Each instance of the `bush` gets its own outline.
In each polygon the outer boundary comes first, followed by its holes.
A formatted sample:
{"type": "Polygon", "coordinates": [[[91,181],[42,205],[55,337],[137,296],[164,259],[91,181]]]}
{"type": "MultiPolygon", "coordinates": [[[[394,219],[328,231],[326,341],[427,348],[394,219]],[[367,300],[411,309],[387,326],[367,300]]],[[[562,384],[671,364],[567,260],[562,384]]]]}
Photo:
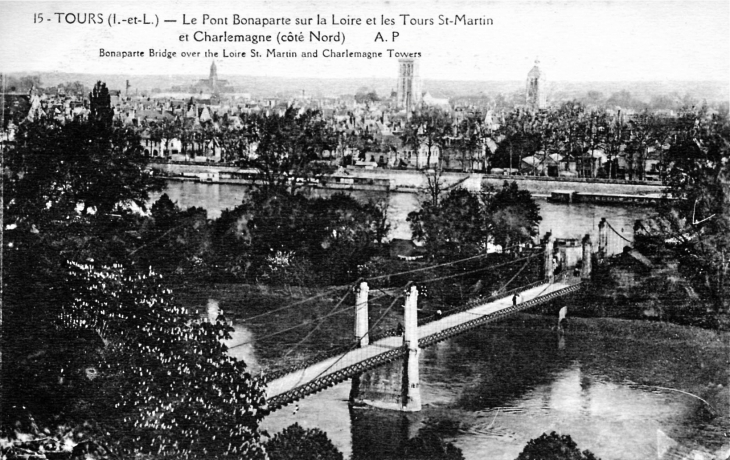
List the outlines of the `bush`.
{"type": "Polygon", "coordinates": [[[409,440],[406,445],[403,458],[409,460],[463,460],[464,458],[461,450],[449,442],[444,442],[437,434],[430,430],[419,432],[419,435],[409,440]]]}
{"type": "Polygon", "coordinates": [[[296,423],[295,423],[274,436],[272,439],[265,443],[265,448],[268,454],[270,460],[342,460],[343,456],[332,443],[324,432],[316,428],[306,430],[296,423]]]}
{"type": "Polygon", "coordinates": [[[529,441],[525,448],[516,460],[600,460],[594,454],[587,450],[582,452],[578,449],[576,444],[569,435],[559,435],[552,431],[549,436],[544,433],[538,438],[533,439],[529,441]]]}

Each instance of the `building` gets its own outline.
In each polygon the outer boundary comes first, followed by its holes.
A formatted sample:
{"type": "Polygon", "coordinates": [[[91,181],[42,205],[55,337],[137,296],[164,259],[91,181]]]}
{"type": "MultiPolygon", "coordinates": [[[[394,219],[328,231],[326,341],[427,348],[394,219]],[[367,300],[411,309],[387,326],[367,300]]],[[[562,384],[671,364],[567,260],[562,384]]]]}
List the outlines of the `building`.
{"type": "Polygon", "coordinates": [[[203,79],[199,80],[195,86],[199,89],[208,92],[215,94],[222,92],[227,87],[228,83],[226,80],[221,80],[218,78],[217,69],[215,62],[213,61],[210,68],[210,73],[208,79],[203,79]]]}
{"type": "Polygon", "coordinates": [[[539,67],[539,60],[536,60],[534,66],[528,74],[526,82],[526,103],[529,108],[536,110],[545,109],[547,105],[546,102],[546,78],[544,72],[539,67]]]}
{"type": "Polygon", "coordinates": [[[419,63],[417,59],[404,58],[399,60],[399,73],[396,96],[396,107],[400,109],[405,109],[408,113],[415,108],[415,106],[421,102],[421,83],[419,73],[419,63]]]}
{"type": "Polygon", "coordinates": [[[175,97],[180,97],[181,93],[185,99],[189,99],[189,97],[193,97],[198,100],[203,99],[212,100],[216,105],[220,100],[220,93],[232,93],[236,90],[228,84],[228,80],[219,79],[215,62],[212,62],[208,79],[202,79],[190,85],[184,86],[172,86],[171,91],[175,97]],[[205,94],[205,98],[200,96],[205,94]]]}

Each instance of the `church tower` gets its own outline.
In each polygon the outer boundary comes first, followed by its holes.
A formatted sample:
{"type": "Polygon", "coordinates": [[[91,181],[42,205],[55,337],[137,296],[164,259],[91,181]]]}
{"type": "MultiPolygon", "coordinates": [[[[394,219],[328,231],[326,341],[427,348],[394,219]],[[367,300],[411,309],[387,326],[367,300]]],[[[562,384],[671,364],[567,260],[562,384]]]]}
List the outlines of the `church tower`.
{"type": "Polygon", "coordinates": [[[405,58],[399,60],[399,74],[397,87],[396,106],[409,112],[414,109],[417,104],[421,102],[421,81],[420,81],[418,60],[405,58]]]}
{"type": "Polygon", "coordinates": [[[539,67],[539,60],[536,60],[534,66],[528,74],[526,82],[526,103],[529,108],[537,110],[546,108],[546,78],[544,72],[539,67]]]}
{"type": "Polygon", "coordinates": [[[218,81],[217,68],[215,62],[216,61],[213,61],[210,68],[210,73],[209,80],[211,88],[213,93],[217,93],[218,91],[218,81]]]}

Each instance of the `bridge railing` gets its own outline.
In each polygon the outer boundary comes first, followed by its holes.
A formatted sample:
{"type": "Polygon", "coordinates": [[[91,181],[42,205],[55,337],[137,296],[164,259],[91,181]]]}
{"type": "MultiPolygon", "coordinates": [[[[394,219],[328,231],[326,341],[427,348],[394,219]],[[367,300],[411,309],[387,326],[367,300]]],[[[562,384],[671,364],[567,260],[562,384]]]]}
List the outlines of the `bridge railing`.
{"type": "MultiPolygon", "coordinates": [[[[400,297],[395,297],[390,306],[376,322],[368,328],[367,309],[358,309],[356,313],[356,340],[348,340],[340,346],[318,353],[308,359],[299,362],[262,375],[258,379],[262,382],[269,382],[333,357],[342,356],[362,345],[360,341],[365,337],[364,341],[372,343],[390,337],[402,335],[403,328],[401,327],[378,331],[375,327],[389,310],[396,305],[400,297]],[[364,322],[366,329],[362,329],[360,323],[362,318],[358,319],[360,310],[366,315],[364,322]]],[[[552,283],[565,281],[572,272],[565,271],[559,275],[546,279],[542,278],[509,290],[502,290],[490,296],[479,296],[448,310],[443,306],[445,314],[439,312],[416,320],[412,327],[422,326],[472,309],[476,307],[516,295],[540,286],[548,288],[552,283]]],[[[501,289],[505,288],[529,267],[533,269],[527,271],[529,277],[534,276],[534,268],[532,261],[537,260],[540,264],[545,263],[545,271],[551,266],[547,257],[534,259],[541,254],[546,255],[548,246],[529,256],[514,261],[525,261],[524,265],[515,272],[507,275],[510,279],[502,284],[501,289]]],[[[467,270],[464,274],[460,273],[432,278],[423,282],[440,281],[471,274],[483,270],[481,269],[467,270]]],[[[365,306],[368,302],[367,295],[368,285],[363,281],[358,289],[364,289],[365,295],[365,306]]],[[[519,304],[519,309],[530,308],[535,302],[524,302],[519,304]]],[[[515,310],[512,306],[504,310],[504,314],[510,314],[515,310]]],[[[463,330],[463,326],[459,324],[457,332],[463,330]]],[[[514,262],[507,262],[501,265],[509,265],[514,262]]],[[[501,266],[497,265],[489,268],[495,268],[501,266]]],[[[470,322],[467,327],[473,327],[470,322]]],[[[604,228],[608,229],[604,221],[604,228]]],[[[586,250],[584,241],[584,255],[586,250]]]]}
{"type": "MultiPolygon", "coordinates": [[[[337,384],[356,375],[360,374],[378,366],[404,357],[409,351],[405,345],[381,353],[330,373],[319,376],[302,385],[267,399],[269,410],[275,410],[299,399],[337,384]]],[[[497,312],[483,315],[471,320],[443,330],[431,335],[419,339],[418,346],[422,348],[444,340],[478,326],[501,319],[518,311],[522,311],[561,296],[580,290],[580,282],[572,285],[506,308],[497,312]]]]}
{"type": "Polygon", "coordinates": [[[581,287],[580,282],[565,288],[548,293],[547,295],[539,296],[530,300],[505,308],[497,312],[483,315],[469,321],[443,330],[429,336],[425,337],[419,339],[419,347],[422,348],[447,339],[453,336],[478,326],[501,319],[516,312],[528,309],[556,298],[562,296],[578,291],[581,287]]]}
{"type": "Polygon", "coordinates": [[[478,297],[469,301],[465,304],[459,307],[447,311],[441,316],[432,315],[424,318],[419,318],[418,323],[419,326],[471,309],[481,304],[492,302],[523,292],[539,285],[548,283],[548,280],[540,279],[528,284],[487,297],[478,297]]]}
{"type": "Polygon", "coordinates": [[[351,350],[354,344],[354,339],[353,343],[328,350],[317,354],[305,360],[277,370],[272,372],[267,372],[255,377],[254,378],[263,383],[266,383],[277,379],[296,371],[304,369],[317,363],[343,354],[351,350]]]}
{"type": "MultiPolygon", "coordinates": [[[[478,298],[474,299],[459,307],[448,311],[448,314],[438,317],[434,316],[418,319],[419,326],[469,310],[481,305],[502,299],[528,290],[541,285],[550,284],[549,280],[541,279],[520,287],[516,288],[488,297],[478,298]]],[[[308,359],[275,371],[263,374],[257,377],[258,380],[264,383],[275,380],[293,372],[304,369],[324,360],[341,355],[353,349],[354,341],[353,343],[332,349],[314,356],[308,359]]],[[[371,344],[385,338],[403,335],[397,328],[392,328],[378,334],[370,335],[371,344]]],[[[569,272],[565,272],[555,277],[553,282],[560,282],[570,277],[569,272]]],[[[528,308],[534,304],[529,301],[519,304],[518,310],[528,308]]],[[[513,311],[511,306],[509,312],[513,311]]]]}
{"type": "Polygon", "coordinates": [[[349,378],[367,371],[378,366],[395,360],[405,356],[408,352],[407,348],[404,346],[389,350],[347,367],[314,379],[303,385],[275,396],[267,400],[269,410],[275,410],[310,394],[315,393],[337,384],[349,378]]]}

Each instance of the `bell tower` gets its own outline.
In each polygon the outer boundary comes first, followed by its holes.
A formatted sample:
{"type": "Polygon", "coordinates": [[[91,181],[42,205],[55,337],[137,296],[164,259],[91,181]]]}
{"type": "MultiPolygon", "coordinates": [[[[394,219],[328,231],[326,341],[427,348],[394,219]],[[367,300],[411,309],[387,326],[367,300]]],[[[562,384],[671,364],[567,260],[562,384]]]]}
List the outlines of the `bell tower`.
{"type": "Polygon", "coordinates": [[[546,108],[546,78],[544,72],[539,67],[539,60],[535,59],[535,64],[528,74],[526,82],[526,103],[529,108],[536,110],[538,110],[546,108]]]}
{"type": "Polygon", "coordinates": [[[409,112],[414,109],[417,104],[421,102],[421,83],[419,73],[419,62],[415,59],[404,58],[399,60],[399,75],[398,80],[396,106],[409,112]]]}
{"type": "Polygon", "coordinates": [[[218,81],[217,68],[215,62],[216,61],[213,61],[210,68],[210,72],[209,79],[210,85],[213,91],[213,93],[217,93],[218,91],[218,81]]]}

